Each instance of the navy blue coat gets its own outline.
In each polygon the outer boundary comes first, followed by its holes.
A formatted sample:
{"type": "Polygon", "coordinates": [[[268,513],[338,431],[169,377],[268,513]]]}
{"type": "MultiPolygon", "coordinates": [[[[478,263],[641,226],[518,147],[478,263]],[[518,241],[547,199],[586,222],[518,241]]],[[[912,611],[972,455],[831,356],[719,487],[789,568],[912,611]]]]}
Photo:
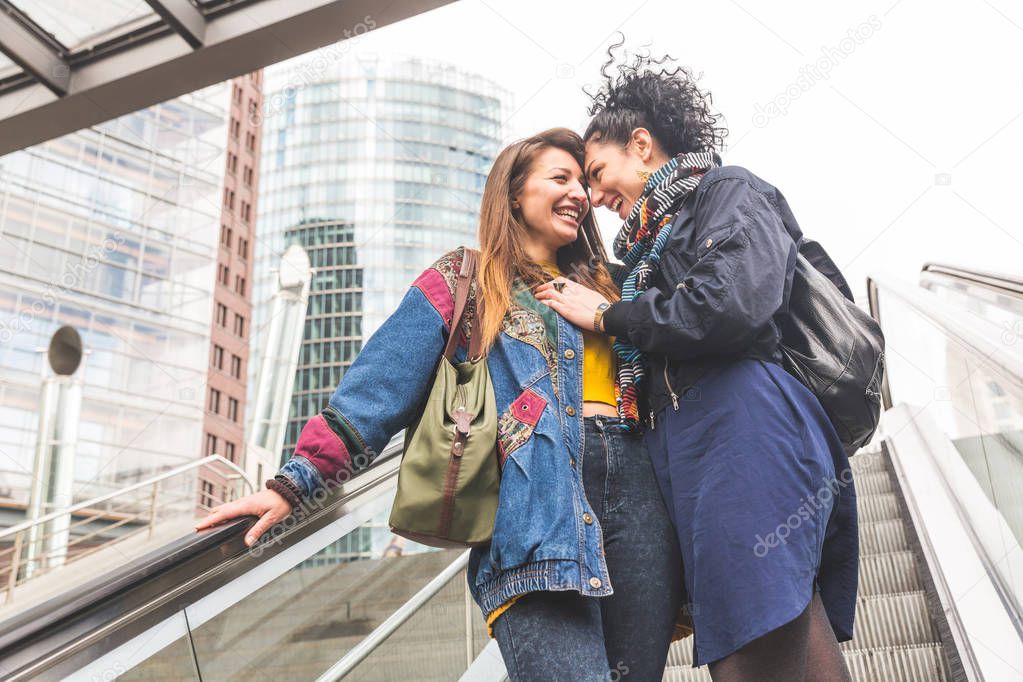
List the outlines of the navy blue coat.
{"type": "Polygon", "coordinates": [[[650,419],[667,405],[687,400],[690,386],[718,363],[751,357],[780,363],[780,333],[775,317],[786,313],[802,233],[781,191],[744,168],[734,165],[710,169],[677,213],[654,280],[655,285],[634,300],[612,304],[603,317],[607,333],[625,337],[645,354],[648,377],[641,409],[650,419]]]}

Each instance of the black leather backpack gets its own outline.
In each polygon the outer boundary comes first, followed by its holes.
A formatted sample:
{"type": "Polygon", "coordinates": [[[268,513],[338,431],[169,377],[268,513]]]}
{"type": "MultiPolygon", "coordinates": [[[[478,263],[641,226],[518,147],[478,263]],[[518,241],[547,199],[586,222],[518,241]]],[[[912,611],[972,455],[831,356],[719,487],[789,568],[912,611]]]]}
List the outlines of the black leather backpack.
{"type": "Polygon", "coordinates": [[[851,451],[860,448],[870,440],[878,424],[881,406],[881,385],[884,368],[884,336],[878,324],[864,311],[855,305],[852,292],[837,266],[818,243],[804,238],[800,243],[788,310],[777,318],[781,333],[781,350],[785,369],[807,387],[819,400],[845,446],[851,451]]]}

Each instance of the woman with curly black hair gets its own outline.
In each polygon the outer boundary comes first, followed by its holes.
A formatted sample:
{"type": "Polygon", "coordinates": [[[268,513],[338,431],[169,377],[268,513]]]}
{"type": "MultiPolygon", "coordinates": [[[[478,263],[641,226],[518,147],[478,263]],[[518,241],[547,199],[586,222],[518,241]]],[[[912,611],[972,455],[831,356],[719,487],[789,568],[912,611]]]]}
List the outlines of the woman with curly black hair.
{"type": "Polygon", "coordinates": [[[801,232],[782,192],[744,168],[722,165],[718,153],[726,132],[689,70],[641,55],[610,74],[594,97],[586,138],[585,172],[594,205],[608,207],[624,221],[613,247],[623,264],[620,301],[612,304],[582,285],[559,278],[538,288],[536,297],[577,326],[611,335],[619,362],[616,390],[621,409],[636,429],[646,426],[645,440],[682,549],[685,587],[695,628],[694,665],[709,664],[714,680],[842,680],[850,677],[837,641],[851,639],[857,584],[858,548],[855,496],[848,459],[835,430],[815,396],[782,368],[778,319],[787,309],[801,232]]]}

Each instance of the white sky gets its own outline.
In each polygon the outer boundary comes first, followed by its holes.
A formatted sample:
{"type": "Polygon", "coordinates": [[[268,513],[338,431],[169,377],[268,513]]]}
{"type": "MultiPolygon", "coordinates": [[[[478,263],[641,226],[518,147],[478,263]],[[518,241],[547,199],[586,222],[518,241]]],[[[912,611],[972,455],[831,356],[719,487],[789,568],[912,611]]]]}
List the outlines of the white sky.
{"type": "MultiPolygon", "coordinates": [[[[649,45],[653,54],[669,53],[698,72],[730,129],[724,162],[744,166],[782,189],[806,234],[822,242],[860,292],[867,272],[889,271],[914,282],[924,261],[939,261],[1019,274],[1023,260],[1023,168],[1015,158],[1023,146],[1023,4],[1009,0],[889,0],[839,4],[793,0],[784,2],[657,0],[638,2],[527,0],[463,0],[367,34],[352,44],[353,52],[423,56],[448,61],[501,82],[514,93],[515,105],[507,124],[512,138],[561,124],[581,131],[586,123],[584,85],[597,85],[605,48],[621,29],[631,49],[649,45]],[[811,75],[808,89],[799,90],[783,114],[754,122],[755,113],[796,83],[802,69],[823,59],[831,71],[825,79],[811,75]],[[858,42],[847,38],[859,28],[858,42]]],[[[601,208],[599,219],[607,235],[617,230],[618,219],[601,208]]]]}

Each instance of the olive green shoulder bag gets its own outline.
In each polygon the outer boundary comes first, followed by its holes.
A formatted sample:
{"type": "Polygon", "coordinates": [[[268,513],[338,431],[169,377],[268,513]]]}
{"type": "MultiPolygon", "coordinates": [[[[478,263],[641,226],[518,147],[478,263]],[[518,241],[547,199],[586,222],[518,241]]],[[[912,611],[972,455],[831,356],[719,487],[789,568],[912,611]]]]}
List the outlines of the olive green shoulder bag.
{"type": "Polygon", "coordinates": [[[477,268],[478,252],[467,249],[457,279],[449,337],[435,374],[433,384],[421,415],[406,431],[404,452],[399,471],[397,491],[389,521],[392,532],[420,543],[437,547],[460,547],[484,545],[490,541],[498,504],[500,473],[496,451],[497,435],[496,401],[485,355],[480,355],[482,302],[479,297],[469,333],[469,347],[466,361],[455,365],[453,360],[470,290],[477,268]]]}

